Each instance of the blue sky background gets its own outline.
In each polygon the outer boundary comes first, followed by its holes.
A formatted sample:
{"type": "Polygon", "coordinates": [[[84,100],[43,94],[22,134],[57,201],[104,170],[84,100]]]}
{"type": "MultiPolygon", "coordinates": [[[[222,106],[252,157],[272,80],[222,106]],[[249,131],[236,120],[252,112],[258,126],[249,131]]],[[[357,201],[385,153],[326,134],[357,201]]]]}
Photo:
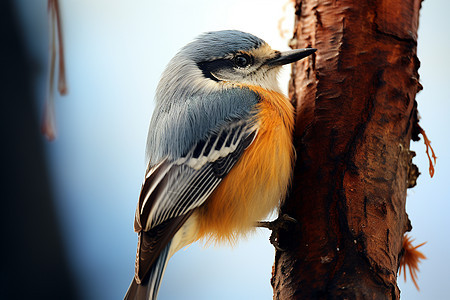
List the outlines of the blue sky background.
{"type": "MultiPolygon", "coordinates": [[[[145,169],[144,154],[147,129],[153,106],[153,95],[160,75],[170,58],[184,45],[205,30],[238,29],[252,33],[264,39],[275,48],[282,50],[288,49],[286,40],[281,39],[277,29],[278,21],[283,15],[284,1],[255,0],[251,1],[174,0],[170,1],[128,1],[90,0],[62,1],[61,8],[64,29],[69,96],[56,98],[58,136],[55,142],[47,143],[46,148],[50,165],[56,204],[69,258],[84,299],[121,299],[132,279],[137,238],[132,228],[135,207],[145,169]]],[[[428,162],[422,142],[412,143],[412,149],[418,154],[414,160],[422,174],[418,180],[418,186],[408,192],[407,210],[413,226],[412,236],[419,242],[428,241],[422,249],[428,259],[421,264],[419,278],[420,292],[416,291],[411,281],[398,280],[403,299],[447,299],[449,291],[448,279],[450,243],[448,239],[450,202],[450,133],[450,91],[449,84],[450,22],[448,17],[450,2],[445,0],[426,0],[422,5],[419,33],[418,55],[421,62],[420,75],[424,90],[417,95],[422,127],[426,130],[438,157],[435,177],[431,180],[428,174],[428,162]]],[[[273,247],[268,243],[268,231],[260,230],[252,237],[233,248],[225,247],[204,248],[196,244],[176,254],[169,263],[160,292],[160,299],[272,299],[272,289],[269,282],[274,255],[273,247]]],[[[38,67],[35,85],[37,100],[36,107],[40,115],[46,91],[48,36],[46,0],[17,0],[16,5],[30,52],[38,67]]],[[[288,67],[282,75],[282,87],[287,91],[288,67]]],[[[286,12],[288,19],[293,18],[293,9],[286,12]]],[[[289,19],[285,26],[292,28],[293,21],[289,19]]]]}

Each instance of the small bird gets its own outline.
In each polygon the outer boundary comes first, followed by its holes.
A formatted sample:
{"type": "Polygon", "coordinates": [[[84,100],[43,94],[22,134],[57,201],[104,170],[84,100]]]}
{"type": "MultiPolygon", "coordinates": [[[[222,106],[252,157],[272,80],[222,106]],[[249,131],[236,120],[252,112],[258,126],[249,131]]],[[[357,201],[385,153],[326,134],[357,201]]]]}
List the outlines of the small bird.
{"type": "Polygon", "coordinates": [[[285,197],[291,177],[294,152],[292,137],[294,122],[293,107],[287,97],[282,94],[278,85],[277,75],[282,66],[304,58],[317,50],[310,48],[282,52],[274,50],[263,40],[251,34],[233,30],[206,32],[181,49],[172,59],[163,73],[156,91],[156,105],[151,121],[148,135],[146,156],[147,168],[135,215],[134,229],[138,234],[138,242],[134,278],[124,299],[156,299],[163,274],[169,259],[178,250],[200,239],[216,242],[233,242],[239,237],[253,230],[258,221],[263,219],[278,206],[285,197]]]}

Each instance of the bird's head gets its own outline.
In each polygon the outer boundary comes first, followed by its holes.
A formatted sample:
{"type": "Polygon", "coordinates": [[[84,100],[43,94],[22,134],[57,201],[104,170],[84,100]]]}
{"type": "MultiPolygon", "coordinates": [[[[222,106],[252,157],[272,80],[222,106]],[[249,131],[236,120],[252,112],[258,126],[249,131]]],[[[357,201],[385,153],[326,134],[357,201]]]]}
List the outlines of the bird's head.
{"type": "Polygon", "coordinates": [[[192,42],[183,47],[169,63],[161,78],[157,93],[157,100],[172,98],[185,98],[196,93],[204,93],[213,92],[236,84],[243,85],[254,85],[271,90],[278,90],[277,74],[282,65],[288,64],[301,59],[317,51],[311,48],[293,50],[284,52],[274,50],[263,40],[251,34],[235,30],[224,30],[204,33],[192,42]]]}

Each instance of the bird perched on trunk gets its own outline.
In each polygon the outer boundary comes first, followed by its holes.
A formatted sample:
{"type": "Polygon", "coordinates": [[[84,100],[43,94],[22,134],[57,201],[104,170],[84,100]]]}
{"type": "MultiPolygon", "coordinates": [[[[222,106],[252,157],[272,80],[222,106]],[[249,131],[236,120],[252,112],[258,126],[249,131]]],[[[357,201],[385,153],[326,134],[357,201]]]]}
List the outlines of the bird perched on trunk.
{"type": "Polygon", "coordinates": [[[232,241],[253,229],[257,221],[262,219],[277,207],[284,198],[290,181],[294,154],[292,139],[294,122],[293,107],[278,87],[277,74],[282,65],[291,63],[314,53],[316,49],[303,49],[281,52],[274,50],[259,37],[239,31],[227,30],[202,34],[198,38],[181,49],[169,63],[163,74],[156,91],[156,105],[150,125],[147,144],[147,169],[136,211],[134,227],[139,236],[134,278],[125,297],[127,299],[156,299],[161,280],[169,258],[181,248],[201,238],[219,242],[232,241]]]}

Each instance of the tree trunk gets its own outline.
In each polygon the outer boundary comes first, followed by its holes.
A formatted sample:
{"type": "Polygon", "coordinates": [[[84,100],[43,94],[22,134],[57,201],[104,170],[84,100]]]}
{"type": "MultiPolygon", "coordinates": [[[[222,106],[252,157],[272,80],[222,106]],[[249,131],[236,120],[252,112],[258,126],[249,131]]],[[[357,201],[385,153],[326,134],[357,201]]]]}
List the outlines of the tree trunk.
{"type": "Polygon", "coordinates": [[[290,195],[281,208],[281,214],[286,214],[298,220],[298,224],[279,232],[278,242],[283,251],[276,252],[272,281],[275,299],[398,299],[400,293],[396,283],[403,236],[411,227],[405,208],[407,188],[414,184],[414,167],[411,162],[414,153],[409,150],[410,140],[417,136],[417,116],[415,96],[420,89],[418,70],[419,64],[416,54],[418,20],[421,0],[382,0],[378,1],[324,0],[297,0],[294,37],[291,44],[293,48],[313,47],[319,49],[314,56],[296,63],[290,86],[290,95],[296,109],[296,125],[294,140],[297,156],[290,195]]]}

